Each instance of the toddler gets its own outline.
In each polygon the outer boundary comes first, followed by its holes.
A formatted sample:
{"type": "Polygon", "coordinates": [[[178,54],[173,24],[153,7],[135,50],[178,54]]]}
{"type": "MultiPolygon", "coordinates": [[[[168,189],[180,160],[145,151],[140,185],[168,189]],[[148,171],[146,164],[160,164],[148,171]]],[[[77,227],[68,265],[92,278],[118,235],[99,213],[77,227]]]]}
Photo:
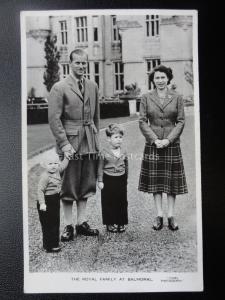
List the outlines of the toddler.
{"type": "Polygon", "coordinates": [[[46,252],[58,252],[62,249],[59,245],[59,237],[60,215],[60,202],[61,180],[61,176],[60,176],[65,169],[68,165],[69,160],[65,156],[63,161],[61,163],[56,153],[51,154],[47,155],[41,165],[45,168],[45,171],[41,174],[40,179],[38,186],[38,196],[37,207],[43,235],[43,247],[46,252]]]}

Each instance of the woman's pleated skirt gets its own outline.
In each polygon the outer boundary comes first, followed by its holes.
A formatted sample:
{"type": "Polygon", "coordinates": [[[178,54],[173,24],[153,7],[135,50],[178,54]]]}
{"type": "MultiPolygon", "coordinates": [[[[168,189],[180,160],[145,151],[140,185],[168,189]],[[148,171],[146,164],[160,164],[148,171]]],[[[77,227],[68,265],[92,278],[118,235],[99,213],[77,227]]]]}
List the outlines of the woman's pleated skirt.
{"type": "Polygon", "coordinates": [[[143,192],[152,193],[158,193],[163,192],[169,194],[175,194],[173,195],[183,194],[188,192],[181,151],[179,144],[172,144],[165,148],[157,149],[155,145],[151,145],[146,143],[143,157],[142,161],[141,170],[138,189],[143,192]]]}

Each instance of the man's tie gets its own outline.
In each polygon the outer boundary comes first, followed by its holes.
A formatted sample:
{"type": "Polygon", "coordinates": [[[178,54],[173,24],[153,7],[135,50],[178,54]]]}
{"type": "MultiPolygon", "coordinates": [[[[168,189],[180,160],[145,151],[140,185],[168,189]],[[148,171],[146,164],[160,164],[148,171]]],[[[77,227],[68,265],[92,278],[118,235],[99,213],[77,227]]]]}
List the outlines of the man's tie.
{"type": "Polygon", "coordinates": [[[84,90],[83,84],[81,80],[78,81],[78,86],[81,93],[83,96],[84,90]]]}

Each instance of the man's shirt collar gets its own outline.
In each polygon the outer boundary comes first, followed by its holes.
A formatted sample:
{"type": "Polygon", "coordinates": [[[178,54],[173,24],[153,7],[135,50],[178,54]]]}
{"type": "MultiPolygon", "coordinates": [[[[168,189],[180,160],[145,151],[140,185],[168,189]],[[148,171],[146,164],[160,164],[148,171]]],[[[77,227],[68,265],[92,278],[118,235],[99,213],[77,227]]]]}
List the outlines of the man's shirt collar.
{"type": "Polygon", "coordinates": [[[79,79],[74,76],[72,72],[71,71],[71,76],[75,79],[77,83],[81,82],[82,85],[84,82],[84,76],[83,76],[79,79]]]}

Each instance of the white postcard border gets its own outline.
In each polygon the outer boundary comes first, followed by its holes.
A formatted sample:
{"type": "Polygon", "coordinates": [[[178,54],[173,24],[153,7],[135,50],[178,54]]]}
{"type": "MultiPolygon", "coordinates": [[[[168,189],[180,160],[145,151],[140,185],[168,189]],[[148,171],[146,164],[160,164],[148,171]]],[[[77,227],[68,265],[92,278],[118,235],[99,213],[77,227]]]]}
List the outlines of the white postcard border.
{"type": "MultiPolygon", "coordinates": [[[[23,227],[24,249],[24,293],[91,293],[100,292],[104,293],[121,292],[168,292],[191,291],[203,291],[203,268],[202,245],[202,218],[201,195],[200,136],[199,82],[198,77],[198,47],[197,10],[178,10],[148,9],[149,14],[168,15],[191,15],[193,18],[193,57],[194,82],[195,114],[195,144],[196,166],[196,206],[197,228],[197,249],[198,271],[191,273],[158,273],[78,273],[33,273],[29,272],[29,247],[28,224],[28,204],[27,151],[27,125],[26,102],[27,79],[26,72],[26,37],[25,18],[28,16],[50,16],[76,15],[84,12],[84,10],[25,11],[21,12],[21,75],[22,79],[21,83],[22,87],[22,165],[23,187],[23,227]]],[[[147,14],[147,10],[137,9],[120,9],[118,10],[85,10],[85,15],[103,14],[106,15],[116,14],[125,15],[132,15],[147,14]]]]}

